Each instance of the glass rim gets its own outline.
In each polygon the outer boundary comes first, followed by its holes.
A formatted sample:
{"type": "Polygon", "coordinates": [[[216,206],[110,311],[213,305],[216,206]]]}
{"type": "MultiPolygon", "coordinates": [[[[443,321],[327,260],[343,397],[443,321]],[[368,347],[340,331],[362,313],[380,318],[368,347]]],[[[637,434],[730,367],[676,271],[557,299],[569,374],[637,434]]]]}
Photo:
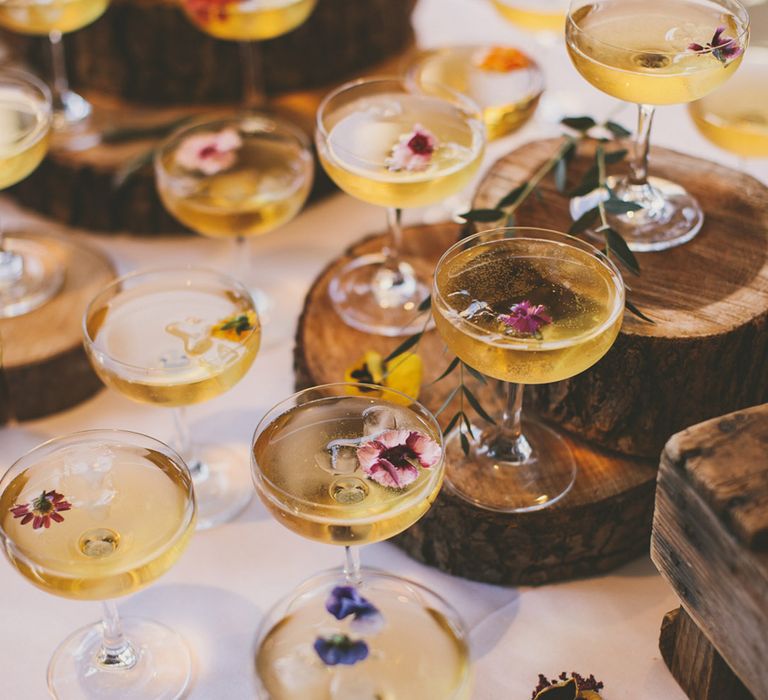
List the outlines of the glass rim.
{"type": "MultiPolygon", "coordinates": [[[[338,96],[360,86],[390,83],[398,83],[405,93],[414,94],[441,100],[450,103],[448,99],[435,95],[430,95],[419,90],[417,85],[406,76],[398,75],[377,75],[375,76],[365,76],[344,82],[326,94],[321,101],[316,112],[316,129],[325,142],[329,139],[330,135],[324,124],[324,119],[329,103],[338,96]],[[417,88],[416,92],[407,88],[417,88]]],[[[456,98],[456,106],[467,112],[475,115],[478,121],[482,124],[482,110],[478,104],[468,96],[440,83],[431,83],[456,98]]],[[[481,135],[485,141],[484,130],[481,135]]]]}
{"type": "MultiPolygon", "coordinates": [[[[28,450],[16,459],[0,476],[0,493],[4,493],[8,485],[8,480],[14,470],[22,463],[37,453],[59,445],[63,448],[70,444],[77,445],[77,441],[102,436],[107,443],[110,436],[118,438],[111,440],[111,444],[117,443],[120,436],[137,439],[138,443],[151,443],[158,447],[170,457],[176,466],[181,468],[187,479],[187,493],[189,497],[186,502],[184,518],[167,542],[153,554],[131,564],[127,572],[150,561],[171,548],[185,535],[194,522],[197,510],[192,478],[188,465],[173,447],[145,433],[117,428],[94,428],[70,433],[50,438],[28,450]]],[[[0,521],[0,538],[6,547],[11,547],[15,556],[24,561],[37,565],[32,557],[20,549],[12,537],[7,532],[0,521]]],[[[45,565],[44,570],[59,574],[63,572],[45,565]]],[[[125,572],[121,569],[117,569],[111,576],[125,572]]]]}
{"type": "Polygon", "coordinates": [[[52,128],[53,116],[52,94],[49,87],[35,74],[18,66],[13,65],[0,68],[0,85],[7,81],[17,83],[27,90],[39,91],[41,98],[40,102],[45,119],[22,137],[9,157],[13,157],[19,153],[33,146],[46,136],[52,128]]]}
{"type": "Polygon", "coordinates": [[[311,138],[300,128],[287,119],[280,116],[259,111],[249,111],[245,110],[232,114],[202,114],[192,118],[179,125],[161,140],[154,150],[153,163],[156,171],[165,173],[166,169],[162,163],[162,156],[171,148],[177,145],[185,135],[191,135],[195,130],[208,126],[213,129],[241,123],[249,119],[260,119],[271,123],[277,127],[274,131],[260,130],[255,133],[277,133],[288,134],[297,140],[302,150],[311,158],[311,138]]]}
{"type": "MultiPolygon", "coordinates": [[[[573,18],[573,11],[585,5],[591,0],[571,0],[566,16],[566,37],[568,25],[572,25],[579,33],[589,37],[591,41],[621,52],[635,54],[650,54],[668,56],[679,56],[688,53],[688,49],[675,51],[653,50],[639,50],[631,49],[594,38],[589,31],[581,27],[573,18]]],[[[750,27],[750,18],[747,8],[738,0],[710,0],[723,9],[729,9],[728,5],[732,5],[733,13],[741,23],[741,31],[733,40],[741,44],[743,39],[749,35],[750,27]]],[[[715,51],[717,47],[711,47],[694,52],[699,55],[706,55],[715,51]]],[[[729,63],[741,57],[736,55],[729,63]]]]}
{"type": "MultiPolygon", "coordinates": [[[[435,267],[433,278],[433,294],[438,302],[446,308],[451,308],[442,294],[437,284],[438,272],[446,262],[469,243],[474,243],[485,237],[495,234],[499,235],[509,231],[536,232],[555,236],[554,240],[546,237],[526,236],[500,237],[497,241],[527,240],[541,242],[549,242],[556,245],[572,247],[592,255],[607,269],[614,283],[616,294],[613,308],[607,319],[597,327],[571,339],[550,341],[540,341],[533,338],[525,338],[505,337],[503,343],[481,339],[484,344],[502,348],[530,351],[546,351],[570,347],[578,343],[585,342],[599,335],[616,322],[618,316],[624,314],[626,289],[620,270],[603,252],[588,242],[569,234],[551,229],[527,226],[516,226],[512,227],[498,227],[477,232],[456,242],[443,253],[435,267]]],[[[473,330],[480,330],[478,326],[469,320],[464,322],[473,330]]],[[[493,239],[487,243],[495,243],[493,239]]]]}
{"type": "MultiPolygon", "coordinates": [[[[269,424],[298,404],[286,406],[297,398],[315,391],[346,388],[367,389],[373,392],[384,392],[408,399],[411,405],[416,405],[424,414],[434,431],[441,449],[440,463],[428,469],[423,469],[431,475],[417,490],[409,491],[394,503],[404,502],[407,506],[410,501],[405,495],[413,497],[414,493],[421,494],[443,476],[445,460],[444,443],[442,430],[434,414],[416,399],[398,390],[376,384],[345,382],[332,382],[313,386],[297,391],[268,408],[257,424],[250,442],[250,458],[252,479],[257,492],[267,497],[270,501],[276,502],[271,493],[267,493],[258,485],[258,480],[263,480],[275,491],[287,497],[290,501],[317,507],[317,503],[297,496],[276,485],[272,480],[268,478],[258,464],[254,451],[255,444],[259,436],[269,424]]],[[[381,520],[382,515],[370,517],[346,520],[342,523],[354,525],[381,520]]],[[[338,503],[321,506],[325,511],[343,513],[350,506],[338,503]]],[[[345,393],[322,398],[366,398],[366,394],[345,393]]],[[[388,517],[400,511],[393,507],[385,512],[388,517]]],[[[284,507],[284,503],[277,501],[276,505],[284,507]]]]}
{"type": "Polygon", "coordinates": [[[242,340],[247,342],[257,331],[261,333],[261,322],[254,299],[246,287],[237,279],[229,275],[210,268],[192,265],[187,266],[169,267],[143,268],[127,273],[116,278],[100,289],[89,301],[81,318],[81,329],[85,346],[103,354],[108,360],[110,365],[133,370],[145,374],[153,372],[156,368],[148,368],[135,365],[115,359],[111,354],[95,349],[95,338],[92,338],[88,329],[88,323],[94,304],[110,291],[117,289],[126,282],[140,278],[172,273],[204,274],[208,276],[230,284],[230,289],[235,288],[237,292],[250,302],[252,309],[256,315],[258,323],[242,340]]]}

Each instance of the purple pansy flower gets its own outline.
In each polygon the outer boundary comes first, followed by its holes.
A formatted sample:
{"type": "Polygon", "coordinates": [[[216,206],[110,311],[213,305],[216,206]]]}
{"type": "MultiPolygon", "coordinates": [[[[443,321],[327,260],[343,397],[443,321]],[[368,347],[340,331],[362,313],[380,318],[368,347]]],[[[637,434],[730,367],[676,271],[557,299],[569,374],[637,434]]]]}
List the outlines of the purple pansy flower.
{"type": "Polygon", "coordinates": [[[332,591],[326,602],[326,610],[338,620],[342,620],[351,615],[353,619],[350,626],[355,632],[374,634],[382,628],[384,622],[383,617],[377,608],[369,601],[360,595],[356,588],[349,586],[337,586],[332,591]]]}
{"type": "Polygon", "coordinates": [[[64,519],[60,512],[71,510],[72,504],[66,500],[63,494],[53,491],[45,491],[31,502],[14,506],[10,510],[14,518],[21,518],[21,526],[31,521],[33,529],[50,528],[51,521],[61,523],[64,519]]]}
{"type": "Polygon", "coordinates": [[[438,140],[432,133],[419,124],[416,124],[412,132],[401,136],[397,144],[393,147],[389,157],[386,162],[389,171],[399,171],[404,169],[410,171],[419,171],[427,168],[434,152],[438,145],[438,140]]]}
{"type": "Polygon", "coordinates": [[[324,664],[330,666],[341,665],[352,665],[367,658],[370,650],[364,640],[352,640],[349,636],[342,634],[334,634],[328,637],[318,637],[313,644],[314,649],[324,664]]]}
{"type": "Polygon", "coordinates": [[[506,325],[523,334],[536,335],[542,326],[550,324],[552,319],[547,312],[545,306],[541,304],[533,305],[529,300],[524,300],[510,307],[510,314],[499,314],[498,319],[506,325]]]}
{"type": "Polygon", "coordinates": [[[742,54],[744,49],[738,44],[737,40],[723,35],[726,28],[723,26],[718,26],[715,31],[711,41],[703,46],[695,42],[688,45],[688,50],[699,52],[703,52],[711,50],[712,55],[723,64],[726,64],[729,60],[737,57],[742,54]]]}
{"type": "Polygon", "coordinates": [[[425,469],[430,468],[439,462],[442,452],[440,445],[429,437],[416,431],[398,430],[387,430],[357,448],[357,457],[365,475],[372,480],[384,486],[392,488],[403,488],[417,479],[419,475],[419,466],[425,469]]]}

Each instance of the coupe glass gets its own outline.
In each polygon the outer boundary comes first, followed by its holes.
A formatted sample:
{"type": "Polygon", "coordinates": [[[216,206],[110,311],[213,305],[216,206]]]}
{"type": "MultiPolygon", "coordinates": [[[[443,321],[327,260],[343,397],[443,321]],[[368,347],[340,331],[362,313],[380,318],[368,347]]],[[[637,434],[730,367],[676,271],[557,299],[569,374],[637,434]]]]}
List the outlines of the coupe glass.
{"type": "Polygon", "coordinates": [[[69,89],[63,41],[63,35],[85,27],[99,18],[107,9],[110,0],[4,0],[0,4],[0,26],[14,32],[36,36],[47,36],[51,47],[52,71],[50,83],[53,97],[53,126],[57,136],[56,145],[72,149],[88,148],[98,142],[98,135],[86,130],[86,122],[92,111],[91,105],[83,97],[69,89]]]}
{"type": "Polygon", "coordinates": [[[432,266],[422,259],[406,257],[402,250],[401,209],[435,204],[457,193],[468,184],[481,162],[485,143],[484,128],[479,108],[472,102],[444,85],[421,82],[417,87],[407,78],[370,78],[347,83],[326,96],[318,109],[316,141],[320,161],[328,174],[340,188],[354,197],[386,208],[391,243],[383,252],[356,257],[340,270],[330,283],[329,293],[335,309],[346,323],[368,333],[390,336],[409,334],[422,328],[416,309],[428,295],[432,266]]]}
{"type": "MultiPolygon", "coordinates": [[[[23,71],[8,68],[0,70],[0,117],[4,126],[0,139],[0,190],[10,187],[23,179],[37,167],[47,152],[52,118],[50,93],[45,85],[32,75],[23,71]]],[[[32,237],[4,236],[0,221],[0,318],[18,316],[37,308],[53,296],[60,288],[64,278],[63,265],[58,255],[43,240],[32,237]]]]}
{"type": "Polygon", "coordinates": [[[272,39],[292,31],[305,22],[315,7],[317,0],[180,0],[180,4],[190,21],[202,31],[218,39],[239,42],[241,54],[242,96],[244,106],[250,109],[261,106],[264,100],[263,75],[260,63],[261,54],[256,51],[256,42],[272,39]]]}
{"type": "Polygon", "coordinates": [[[243,510],[250,500],[247,463],[238,451],[221,445],[202,445],[193,439],[186,420],[186,407],[218,396],[236,385],[250,368],[259,349],[260,331],[258,318],[252,298],[240,283],[224,275],[204,269],[183,268],[155,270],[130,274],[110,283],[90,302],[83,319],[84,344],[92,365],[103,382],[134,401],[173,408],[177,435],[177,448],[186,461],[193,479],[198,507],[198,529],[205,529],[230,520],[243,510]]]}
{"type": "Polygon", "coordinates": [[[332,697],[396,697],[408,700],[428,698],[468,698],[469,670],[466,636],[456,614],[431,593],[405,580],[360,568],[357,546],[391,538],[421,518],[437,496],[443,480],[442,437],[438,423],[424,407],[403,394],[380,386],[359,384],[330,384],[301,391],[271,408],[257,426],[253,441],[252,461],[255,486],[261,500],[279,522],[300,535],[324,543],[345,546],[345,567],[310,581],[267,615],[259,635],[256,665],[263,697],[297,700],[332,697]],[[371,658],[348,658],[337,668],[332,654],[362,652],[361,642],[371,658]],[[346,609],[331,614],[329,607],[331,597],[346,609]],[[358,606],[354,618],[349,618],[347,605],[358,606]]]}
{"type": "Polygon", "coordinates": [[[611,347],[620,329],[624,306],[624,285],[619,271],[601,252],[587,243],[566,234],[535,228],[520,227],[485,230],[455,244],[443,255],[435,271],[432,306],[436,327],[449,349],[466,364],[486,376],[506,383],[508,401],[498,423],[484,430],[474,426],[468,455],[462,448],[459,427],[446,438],[446,481],[459,496],[480,507],[501,512],[535,511],[552,505],[569,493],[578,470],[569,446],[557,432],[535,419],[521,417],[524,385],[554,382],[570,378],[596,363],[611,347]]]}
{"type": "Polygon", "coordinates": [[[141,590],[167,571],[184,551],[194,527],[196,508],[189,472],[180,457],[163,443],[138,433],[114,430],[95,430],[71,434],[42,444],[15,462],[0,480],[0,539],[9,562],[34,585],[48,593],[78,600],[99,600],[103,601],[103,622],[80,629],[59,645],[48,667],[48,686],[53,698],[119,700],[130,697],[171,700],[182,696],[191,678],[191,659],[186,645],[175,632],[156,622],[138,618],[120,619],[113,599],[141,590]]]}
{"type": "Polygon", "coordinates": [[[305,203],[313,181],[314,163],[310,144],[305,134],[289,123],[274,117],[257,114],[244,114],[232,117],[200,120],[179,129],[164,141],[155,152],[156,187],[167,210],[184,225],[203,235],[232,241],[233,253],[226,271],[247,286],[256,302],[261,322],[265,325],[275,324],[267,334],[274,340],[285,339],[293,331],[288,322],[292,317],[289,299],[273,296],[257,288],[257,265],[251,255],[251,239],[273,231],[293,219],[305,203]]]}
{"type": "MultiPolygon", "coordinates": [[[[627,176],[609,178],[607,183],[615,197],[640,206],[638,210],[621,213],[606,213],[609,226],[621,234],[633,251],[663,250],[687,242],[697,234],[704,222],[704,214],[697,200],[678,184],[662,178],[647,176],[650,129],[656,106],[685,103],[702,98],[730,78],[739,66],[749,35],[749,19],[746,9],[737,0],[572,0],[566,24],[566,41],[571,60],[582,76],[598,89],[616,98],[638,104],[639,120],[627,176]]],[[[604,187],[571,200],[571,215],[575,220],[609,196],[604,187]]],[[[590,236],[601,242],[605,239],[599,230],[589,230],[590,236]]]]}

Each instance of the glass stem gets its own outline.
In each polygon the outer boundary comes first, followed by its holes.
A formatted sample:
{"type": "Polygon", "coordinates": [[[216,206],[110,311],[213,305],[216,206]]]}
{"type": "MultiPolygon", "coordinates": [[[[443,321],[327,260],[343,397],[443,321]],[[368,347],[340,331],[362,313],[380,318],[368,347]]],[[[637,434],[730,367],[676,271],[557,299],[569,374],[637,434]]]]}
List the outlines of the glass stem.
{"type": "Polygon", "coordinates": [[[263,106],[265,102],[265,95],[262,56],[254,41],[240,41],[242,81],[242,97],[244,107],[249,110],[257,109],[263,106]]]}
{"type": "Polygon", "coordinates": [[[522,408],[524,392],[524,385],[506,382],[507,395],[507,399],[505,408],[503,413],[501,426],[508,439],[513,440],[519,439],[522,434],[522,408]]]}
{"type": "Polygon", "coordinates": [[[54,112],[63,112],[65,109],[64,99],[69,90],[65,54],[62,34],[59,30],[54,30],[49,33],[49,38],[51,50],[52,79],[51,81],[52,103],[54,112]]]}
{"type": "Polygon", "coordinates": [[[233,254],[235,256],[232,262],[231,274],[235,279],[248,288],[250,286],[252,261],[251,258],[251,247],[247,238],[243,236],[237,236],[234,240],[233,254]]]}
{"type": "Polygon", "coordinates": [[[123,635],[121,621],[114,601],[109,600],[102,603],[103,610],[102,633],[102,644],[97,656],[97,662],[101,665],[110,669],[119,669],[126,670],[131,668],[136,664],[138,657],[133,648],[123,635]]]}
{"type": "Polygon", "coordinates": [[[485,431],[481,439],[480,449],[493,458],[512,464],[525,462],[531,457],[532,449],[522,430],[522,408],[525,385],[513,383],[506,383],[507,399],[500,424],[485,431]]]}
{"type": "Polygon", "coordinates": [[[344,574],[347,582],[351,585],[358,585],[362,582],[361,573],[361,565],[359,547],[355,546],[345,546],[345,553],[344,574]]]}
{"type": "Polygon", "coordinates": [[[630,166],[629,185],[647,185],[648,161],[650,132],[655,111],[655,107],[651,105],[638,104],[638,123],[631,155],[630,166]]]}
{"type": "Polygon", "coordinates": [[[176,449],[185,462],[189,470],[193,480],[198,482],[202,480],[207,476],[204,465],[197,455],[195,445],[192,439],[187,417],[187,410],[185,406],[178,406],[173,409],[174,424],[176,431],[176,449]]]}

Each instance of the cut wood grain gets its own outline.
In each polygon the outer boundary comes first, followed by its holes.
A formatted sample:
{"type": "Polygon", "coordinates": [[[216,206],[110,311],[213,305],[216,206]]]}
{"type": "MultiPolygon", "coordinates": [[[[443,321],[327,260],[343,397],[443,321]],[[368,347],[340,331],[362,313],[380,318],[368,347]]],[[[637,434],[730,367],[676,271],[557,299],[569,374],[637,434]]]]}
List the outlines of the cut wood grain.
{"type": "MultiPolygon", "coordinates": [[[[651,149],[652,172],[683,184],[702,204],[707,219],[699,235],[687,244],[663,252],[636,254],[643,271],[639,278],[625,272],[625,280],[631,287],[630,299],[656,322],[650,325],[627,313],[619,338],[609,353],[591,370],[566,381],[537,387],[532,393],[537,410],[555,422],[595,443],[627,454],[656,458],[669,436],[698,422],[768,400],[768,188],[750,176],[708,161],[661,148],[651,149]]],[[[494,207],[500,198],[524,181],[552,155],[561,143],[559,139],[531,142],[494,163],[479,187],[473,204],[477,207],[494,207]]],[[[567,200],[548,178],[538,187],[542,197],[530,196],[516,214],[516,223],[564,231],[571,225],[567,200]]],[[[572,163],[569,187],[575,185],[593,160],[594,145],[587,142],[572,163]]]]}
{"type": "Polygon", "coordinates": [[[659,473],[651,552],[654,563],[678,594],[686,611],[745,686],[760,700],[768,700],[768,494],[768,403],[708,421],[675,435],[664,450],[659,473]]]}

